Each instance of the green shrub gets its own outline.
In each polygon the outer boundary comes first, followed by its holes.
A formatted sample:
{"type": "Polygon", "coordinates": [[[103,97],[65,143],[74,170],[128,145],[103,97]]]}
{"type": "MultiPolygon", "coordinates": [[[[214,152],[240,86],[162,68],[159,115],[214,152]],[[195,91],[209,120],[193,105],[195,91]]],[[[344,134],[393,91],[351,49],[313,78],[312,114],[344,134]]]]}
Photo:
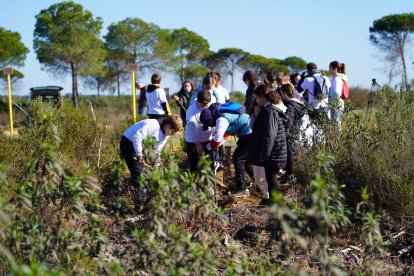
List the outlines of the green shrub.
{"type": "MultiPolygon", "coordinates": [[[[366,110],[368,103],[368,96],[370,91],[367,89],[362,88],[357,86],[358,87],[354,87],[350,88],[350,98],[348,102],[347,100],[347,105],[351,105],[354,108],[366,111],[366,110]]],[[[376,102],[374,98],[374,103],[376,102]]]]}
{"type": "Polygon", "coordinates": [[[33,151],[24,181],[14,187],[15,193],[7,207],[8,216],[13,223],[1,227],[4,234],[1,244],[6,247],[13,259],[9,258],[9,267],[3,267],[3,274],[9,269],[14,270],[13,260],[26,264],[30,264],[29,268],[41,271],[50,266],[57,267],[69,273],[80,272],[96,272],[95,262],[91,257],[99,252],[101,244],[105,242],[105,239],[96,228],[99,228],[99,220],[88,210],[97,210],[99,202],[93,199],[99,190],[96,179],[90,175],[91,171],[88,167],[84,168],[83,173],[79,176],[64,171],[62,162],[59,158],[58,149],[61,141],[57,127],[53,122],[53,113],[47,113],[37,122],[38,130],[39,147],[33,151]],[[88,227],[81,229],[79,225],[85,219],[88,223],[88,227]]]}
{"type": "Polygon", "coordinates": [[[411,107],[414,103],[414,92],[397,93],[385,88],[378,96],[377,107],[372,121],[368,121],[363,115],[354,114],[345,119],[346,129],[342,134],[343,146],[336,151],[337,159],[337,177],[347,185],[350,198],[354,192],[366,186],[377,209],[388,211],[395,219],[414,215],[414,205],[412,199],[414,195],[414,171],[412,167],[414,160],[414,136],[413,125],[414,111],[411,107]]]}

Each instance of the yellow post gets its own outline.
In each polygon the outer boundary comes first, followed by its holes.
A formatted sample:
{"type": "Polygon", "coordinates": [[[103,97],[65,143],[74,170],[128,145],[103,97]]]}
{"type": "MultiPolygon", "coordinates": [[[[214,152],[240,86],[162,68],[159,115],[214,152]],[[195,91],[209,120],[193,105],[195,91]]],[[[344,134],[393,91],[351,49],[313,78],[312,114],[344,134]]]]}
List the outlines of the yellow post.
{"type": "Polygon", "coordinates": [[[13,126],[12,109],[12,102],[11,91],[11,87],[10,74],[7,74],[8,92],[8,100],[9,110],[10,128],[10,133],[13,137],[14,133],[13,126]]]}
{"type": "Polygon", "coordinates": [[[133,115],[133,119],[135,123],[137,120],[137,116],[136,111],[137,113],[136,106],[136,95],[135,78],[135,72],[136,71],[132,70],[132,101],[133,115]]]}

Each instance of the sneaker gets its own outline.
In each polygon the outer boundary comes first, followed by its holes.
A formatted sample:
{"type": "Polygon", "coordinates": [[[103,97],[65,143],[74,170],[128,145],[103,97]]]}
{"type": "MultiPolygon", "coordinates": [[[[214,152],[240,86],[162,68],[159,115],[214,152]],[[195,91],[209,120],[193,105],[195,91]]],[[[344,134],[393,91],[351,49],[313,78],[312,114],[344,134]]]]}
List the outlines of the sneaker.
{"type": "Polygon", "coordinates": [[[230,194],[232,195],[230,196],[237,197],[245,197],[250,196],[250,194],[249,189],[245,189],[247,190],[242,190],[238,192],[230,194]]]}
{"type": "Polygon", "coordinates": [[[264,206],[271,206],[271,203],[269,198],[262,198],[260,202],[259,201],[259,205],[264,206]]]}

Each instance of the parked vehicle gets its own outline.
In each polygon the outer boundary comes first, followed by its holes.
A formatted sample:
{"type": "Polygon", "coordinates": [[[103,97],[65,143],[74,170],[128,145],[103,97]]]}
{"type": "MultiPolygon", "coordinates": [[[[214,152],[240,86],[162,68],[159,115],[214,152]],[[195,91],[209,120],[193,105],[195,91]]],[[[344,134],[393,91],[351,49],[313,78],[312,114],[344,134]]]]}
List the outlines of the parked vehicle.
{"type": "Polygon", "coordinates": [[[50,102],[54,104],[60,105],[61,103],[61,92],[64,88],[57,86],[45,86],[43,87],[36,87],[30,88],[31,93],[30,94],[30,100],[40,99],[43,102],[50,102]]]}

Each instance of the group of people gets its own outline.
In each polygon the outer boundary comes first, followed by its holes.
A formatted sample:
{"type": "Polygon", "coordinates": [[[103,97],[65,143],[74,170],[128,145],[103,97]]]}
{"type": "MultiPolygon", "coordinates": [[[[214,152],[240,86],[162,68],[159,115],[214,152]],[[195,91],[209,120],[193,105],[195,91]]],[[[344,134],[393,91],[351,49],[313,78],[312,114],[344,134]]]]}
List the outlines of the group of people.
{"type": "Polygon", "coordinates": [[[130,171],[132,183],[138,186],[140,177],[146,165],[143,156],[143,141],[150,136],[155,139],[154,153],[158,155],[166,143],[169,136],[185,128],[184,137],[190,172],[198,173],[200,157],[205,154],[211,158],[213,171],[220,167],[222,148],[229,136],[234,136],[237,142],[232,158],[236,176],[237,190],[230,194],[236,197],[250,196],[249,188],[254,182],[258,171],[263,170],[268,188],[267,200],[271,200],[268,195],[277,190],[280,183],[287,183],[293,178],[294,148],[305,140],[303,134],[312,123],[313,114],[319,114],[334,122],[340,130],[341,118],[344,107],[343,94],[347,84],[346,69],[345,64],[333,60],[329,65],[330,79],[319,71],[315,63],[308,63],[306,72],[301,75],[297,73],[290,75],[272,72],[267,73],[262,83],[254,71],[246,71],[242,77],[247,87],[244,106],[238,103],[230,101],[230,96],[227,90],[221,86],[221,75],[217,72],[209,72],[196,89],[190,81],[185,81],[177,94],[173,96],[180,109],[180,116],[171,113],[165,91],[159,87],[161,77],[157,74],[152,75],[151,84],[146,87],[138,84],[137,89],[146,89],[146,99],[148,103],[148,118],[136,123],[126,130],[121,140],[120,147],[121,155],[125,160],[130,171]],[[249,182],[246,178],[246,174],[251,178],[249,182]]]}

